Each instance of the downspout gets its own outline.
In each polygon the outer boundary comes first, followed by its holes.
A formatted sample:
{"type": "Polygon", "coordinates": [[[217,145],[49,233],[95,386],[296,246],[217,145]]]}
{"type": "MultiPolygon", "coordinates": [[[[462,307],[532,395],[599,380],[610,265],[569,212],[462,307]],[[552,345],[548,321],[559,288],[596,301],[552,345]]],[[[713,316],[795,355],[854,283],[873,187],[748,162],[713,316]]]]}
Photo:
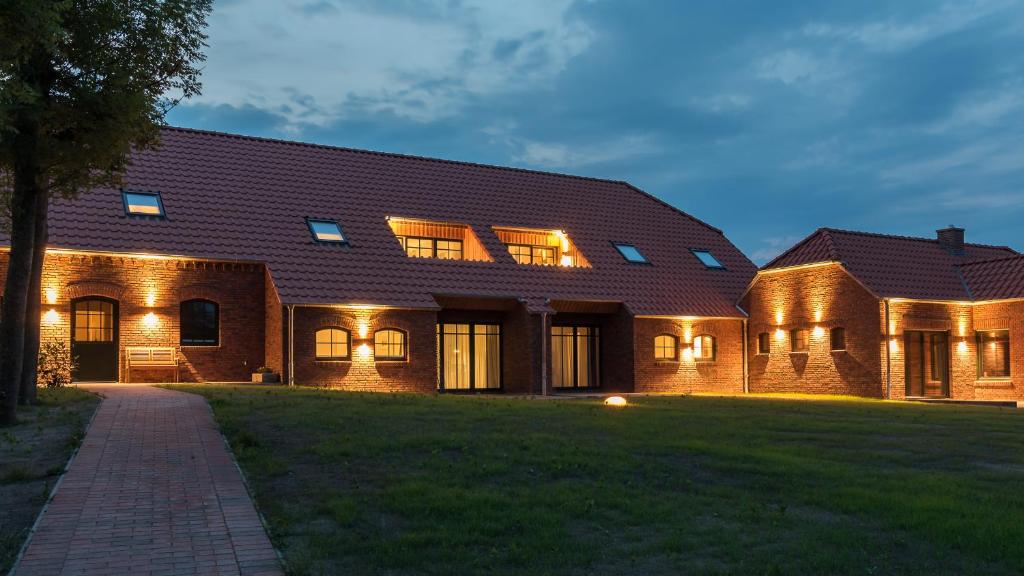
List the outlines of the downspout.
{"type": "Polygon", "coordinates": [[[743,390],[744,394],[749,394],[749,359],[748,348],[749,344],[748,337],[749,332],[748,321],[745,317],[742,321],[742,331],[743,347],[742,358],[743,380],[743,390]]]}
{"type": "Polygon", "coordinates": [[[886,351],[886,388],[885,399],[891,399],[891,353],[890,314],[890,303],[888,299],[884,299],[885,331],[885,342],[884,346],[886,351]]]}
{"type": "Polygon", "coordinates": [[[547,396],[549,392],[548,376],[547,357],[548,353],[547,348],[548,339],[547,334],[547,324],[548,312],[541,312],[540,316],[541,322],[541,360],[540,364],[541,372],[541,390],[543,396],[547,396]]]}
{"type": "Polygon", "coordinates": [[[287,305],[288,313],[288,386],[295,386],[294,367],[294,305],[287,305]]]}

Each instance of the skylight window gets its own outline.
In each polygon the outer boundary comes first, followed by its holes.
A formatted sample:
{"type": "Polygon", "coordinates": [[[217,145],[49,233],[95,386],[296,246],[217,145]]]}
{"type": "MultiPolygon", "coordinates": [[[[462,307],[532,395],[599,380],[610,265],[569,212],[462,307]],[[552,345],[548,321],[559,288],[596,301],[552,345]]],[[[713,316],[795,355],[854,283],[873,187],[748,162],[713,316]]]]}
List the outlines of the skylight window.
{"type": "Polygon", "coordinates": [[[330,243],[343,243],[347,242],[339,224],[335,221],[331,220],[317,220],[309,219],[308,224],[311,232],[314,238],[317,242],[330,243]]]}
{"type": "Polygon", "coordinates": [[[126,215],[164,217],[164,211],[161,199],[159,193],[131,192],[123,191],[123,202],[126,215]]]}
{"type": "Polygon", "coordinates": [[[613,243],[615,247],[619,252],[628,262],[645,264],[649,262],[647,258],[634,246],[630,244],[620,243],[613,243]]]}
{"type": "Polygon", "coordinates": [[[692,252],[707,268],[724,269],[724,265],[713,255],[709,251],[693,249],[692,252]]]}

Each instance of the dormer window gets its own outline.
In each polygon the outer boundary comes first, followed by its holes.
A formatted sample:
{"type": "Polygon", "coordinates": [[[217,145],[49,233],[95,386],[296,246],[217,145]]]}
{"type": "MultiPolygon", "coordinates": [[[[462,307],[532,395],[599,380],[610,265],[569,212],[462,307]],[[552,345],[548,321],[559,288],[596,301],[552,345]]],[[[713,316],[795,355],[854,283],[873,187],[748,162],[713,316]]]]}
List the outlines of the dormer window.
{"type": "Polygon", "coordinates": [[[490,257],[471,228],[465,224],[461,224],[389,217],[388,223],[406,256],[413,258],[425,258],[447,260],[462,260],[491,261],[490,257]]]}
{"type": "Polygon", "coordinates": [[[620,254],[630,263],[645,264],[649,264],[649,261],[634,245],[625,243],[613,243],[613,244],[620,254]]]}
{"type": "Polygon", "coordinates": [[[337,221],[329,220],[307,219],[308,225],[315,240],[322,243],[346,243],[347,241],[337,221]]]}
{"type": "Polygon", "coordinates": [[[569,267],[590,267],[589,263],[583,256],[563,230],[553,230],[501,227],[494,227],[493,230],[500,241],[505,244],[511,256],[516,263],[524,265],[556,266],[569,267]]]}
{"type": "Polygon", "coordinates": [[[724,265],[710,252],[706,250],[695,249],[691,249],[691,251],[707,268],[716,269],[725,269],[724,265]]]}
{"type": "Polygon", "coordinates": [[[123,202],[125,214],[131,216],[138,216],[163,217],[165,214],[161,198],[159,193],[123,191],[123,202]]]}

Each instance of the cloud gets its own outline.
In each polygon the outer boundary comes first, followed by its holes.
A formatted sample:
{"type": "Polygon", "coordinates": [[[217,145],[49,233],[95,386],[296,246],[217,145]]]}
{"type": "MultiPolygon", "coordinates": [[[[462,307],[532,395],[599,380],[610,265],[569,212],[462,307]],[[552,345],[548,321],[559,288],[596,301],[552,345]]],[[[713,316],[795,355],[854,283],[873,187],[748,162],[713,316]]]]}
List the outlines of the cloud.
{"type": "Polygon", "coordinates": [[[790,235],[779,237],[770,237],[762,239],[761,243],[762,247],[758,248],[750,254],[751,260],[760,266],[767,263],[787,250],[801,240],[803,237],[790,235]]]}
{"type": "Polygon", "coordinates": [[[555,169],[576,168],[622,160],[656,152],[657,148],[649,136],[627,136],[616,140],[596,144],[578,145],[550,142],[518,141],[513,143],[519,146],[521,151],[513,158],[516,162],[532,166],[555,169]]]}
{"type": "Polygon", "coordinates": [[[852,24],[833,24],[822,22],[812,22],[803,27],[802,32],[807,36],[843,40],[858,43],[871,50],[884,52],[906,50],[935,39],[969,27],[978,21],[1013,5],[1014,1],[1000,0],[960,0],[941,4],[937,10],[931,11],[914,18],[900,20],[896,18],[852,24]]]}
{"type": "Polygon", "coordinates": [[[761,59],[757,65],[757,77],[767,80],[775,80],[787,84],[794,84],[801,81],[812,79],[823,71],[822,63],[815,57],[806,52],[787,49],[761,59]]]}
{"type": "Polygon", "coordinates": [[[468,100],[489,95],[527,90],[541,86],[563,71],[570,60],[585,51],[594,39],[592,30],[569,14],[570,0],[525,0],[510,11],[488,0],[434,0],[407,7],[360,2],[297,2],[293,0],[261,4],[259,10],[242,3],[218,5],[211,19],[209,56],[204,75],[204,93],[195,101],[208,105],[254,106],[277,111],[292,122],[324,125],[343,118],[387,111],[420,123],[458,114],[468,100]]]}

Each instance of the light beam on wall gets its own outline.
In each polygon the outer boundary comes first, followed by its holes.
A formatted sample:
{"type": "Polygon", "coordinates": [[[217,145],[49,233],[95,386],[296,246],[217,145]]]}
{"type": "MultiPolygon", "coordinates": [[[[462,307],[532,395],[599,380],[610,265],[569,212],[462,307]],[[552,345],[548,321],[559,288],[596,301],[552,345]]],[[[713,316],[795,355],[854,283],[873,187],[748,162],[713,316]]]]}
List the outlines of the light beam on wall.
{"type": "Polygon", "coordinates": [[[43,319],[44,323],[48,325],[52,325],[58,323],[60,319],[59,313],[54,309],[50,309],[43,315],[43,319]]]}

